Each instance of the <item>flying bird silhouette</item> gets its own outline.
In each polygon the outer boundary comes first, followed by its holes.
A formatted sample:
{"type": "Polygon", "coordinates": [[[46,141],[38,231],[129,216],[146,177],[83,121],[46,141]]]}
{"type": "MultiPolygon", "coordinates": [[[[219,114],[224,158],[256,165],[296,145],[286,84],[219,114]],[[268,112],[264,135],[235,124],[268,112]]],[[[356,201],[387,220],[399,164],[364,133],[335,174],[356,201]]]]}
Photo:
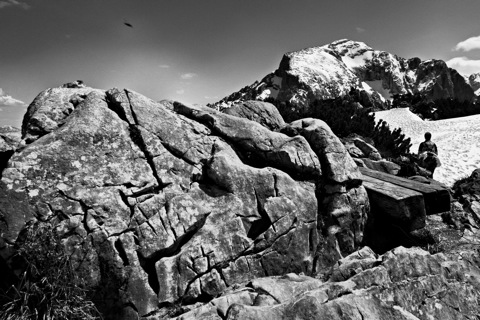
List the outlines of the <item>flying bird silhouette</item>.
{"type": "Polygon", "coordinates": [[[130,22],[124,21],[124,25],[129,26],[127,27],[133,28],[132,24],[128,23],[130,22]]]}

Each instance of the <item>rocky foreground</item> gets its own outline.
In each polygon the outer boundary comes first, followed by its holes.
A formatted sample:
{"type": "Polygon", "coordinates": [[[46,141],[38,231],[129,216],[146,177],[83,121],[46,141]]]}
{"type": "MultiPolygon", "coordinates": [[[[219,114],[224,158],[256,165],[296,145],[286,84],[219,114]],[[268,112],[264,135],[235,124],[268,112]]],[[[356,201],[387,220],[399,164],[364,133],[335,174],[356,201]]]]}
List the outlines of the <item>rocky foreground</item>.
{"type": "Polygon", "coordinates": [[[421,233],[433,239],[436,254],[417,248],[397,248],[380,256],[364,246],[367,232],[378,232],[366,228],[370,214],[369,201],[357,166],[342,143],[324,122],[309,118],[286,123],[271,104],[257,102],[239,103],[223,113],[206,107],[164,102],[158,103],[130,90],[99,90],[81,86],[49,89],[39,94],[29,107],[22,126],[22,140],[9,140],[15,151],[1,172],[0,189],[0,257],[9,266],[24,227],[34,221],[46,221],[56,226],[78,272],[83,274],[94,294],[94,301],[106,319],[159,319],[173,317],[185,319],[304,319],[331,317],[335,319],[473,319],[480,311],[478,246],[476,242],[477,220],[445,215],[456,228],[453,245],[441,246],[441,238],[447,228],[441,217],[430,217],[421,233]]]}

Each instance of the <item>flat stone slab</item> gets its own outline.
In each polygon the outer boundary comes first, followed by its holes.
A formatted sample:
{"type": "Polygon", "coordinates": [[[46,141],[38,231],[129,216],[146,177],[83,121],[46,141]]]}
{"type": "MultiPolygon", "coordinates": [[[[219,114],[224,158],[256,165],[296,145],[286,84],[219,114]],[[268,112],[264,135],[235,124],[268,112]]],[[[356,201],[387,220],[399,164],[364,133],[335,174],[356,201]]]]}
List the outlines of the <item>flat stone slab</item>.
{"type": "Polygon", "coordinates": [[[408,231],[419,229],[425,226],[425,220],[426,216],[424,198],[422,193],[385,181],[367,175],[363,175],[363,184],[368,194],[372,211],[378,214],[384,214],[389,216],[392,221],[408,231]]]}
{"type": "Polygon", "coordinates": [[[425,206],[425,211],[427,215],[435,214],[445,212],[450,210],[450,195],[447,189],[439,185],[433,184],[427,184],[420,182],[377,171],[362,167],[359,167],[360,171],[364,177],[366,176],[377,179],[421,193],[423,195],[425,206]]]}

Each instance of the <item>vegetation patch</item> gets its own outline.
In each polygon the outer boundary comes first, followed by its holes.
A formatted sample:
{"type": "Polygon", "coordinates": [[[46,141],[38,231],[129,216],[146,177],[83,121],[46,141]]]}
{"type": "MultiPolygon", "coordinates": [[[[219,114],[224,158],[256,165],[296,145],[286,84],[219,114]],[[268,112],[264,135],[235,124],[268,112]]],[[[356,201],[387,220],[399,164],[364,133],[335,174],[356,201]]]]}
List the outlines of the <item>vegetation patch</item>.
{"type": "Polygon", "coordinates": [[[90,293],[86,286],[82,276],[73,267],[69,256],[66,252],[60,237],[50,223],[44,222],[37,222],[28,225],[20,237],[16,255],[13,260],[16,265],[20,266],[21,272],[18,283],[11,287],[7,291],[2,293],[2,305],[0,309],[0,320],[34,320],[79,319],[86,320],[101,319],[100,315],[90,298],[90,293]]]}

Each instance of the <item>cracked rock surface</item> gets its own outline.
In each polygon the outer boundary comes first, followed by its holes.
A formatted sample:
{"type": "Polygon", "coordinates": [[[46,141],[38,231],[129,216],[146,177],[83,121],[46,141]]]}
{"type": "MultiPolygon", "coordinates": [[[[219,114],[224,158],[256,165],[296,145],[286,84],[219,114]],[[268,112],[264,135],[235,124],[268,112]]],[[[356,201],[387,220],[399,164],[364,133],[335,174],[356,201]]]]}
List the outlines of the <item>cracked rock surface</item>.
{"type": "Polygon", "coordinates": [[[422,319],[477,319],[480,308],[480,283],[478,279],[480,265],[478,246],[470,246],[444,253],[431,254],[421,249],[399,247],[378,257],[370,248],[366,247],[338,261],[325,281],[305,276],[290,274],[283,276],[259,278],[228,292],[206,304],[197,307],[179,316],[177,320],[204,319],[277,319],[359,319],[403,319],[407,320],[422,319]]]}
{"type": "MultiPolygon", "coordinates": [[[[2,173],[0,184],[0,258],[8,262],[13,253],[12,248],[23,228],[31,220],[47,221],[57,226],[76,267],[88,271],[88,283],[95,292],[95,303],[106,319],[129,319],[159,317],[175,305],[189,310],[202,303],[213,301],[219,306],[217,315],[226,316],[230,301],[244,301],[248,304],[256,299],[248,289],[228,298],[218,298],[222,293],[231,292],[240,284],[253,280],[254,288],[269,287],[270,281],[253,279],[296,273],[311,275],[330,267],[360,246],[369,209],[368,198],[359,178],[358,169],[338,139],[325,124],[309,120],[302,124],[293,123],[285,133],[272,131],[265,124],[265,113],[260,117],[238,117],[199,106],[156,102],[130,90],[113,89],[106,91],[89,88],[54,88],[42,92],[29,107],[22,128],[23,148],[15,151],[2,173]]],[[[257,298],[267,305],[289,301],[287,296],[315,288],[319,281],[299,277],[298,286],[287,285],[279,292],[257,298]]],[[[285,124],[275,113],[275,129],[285,124]]]]}

